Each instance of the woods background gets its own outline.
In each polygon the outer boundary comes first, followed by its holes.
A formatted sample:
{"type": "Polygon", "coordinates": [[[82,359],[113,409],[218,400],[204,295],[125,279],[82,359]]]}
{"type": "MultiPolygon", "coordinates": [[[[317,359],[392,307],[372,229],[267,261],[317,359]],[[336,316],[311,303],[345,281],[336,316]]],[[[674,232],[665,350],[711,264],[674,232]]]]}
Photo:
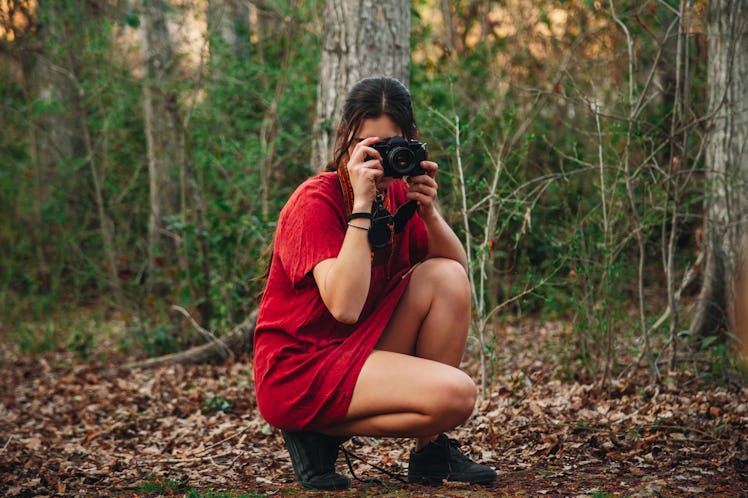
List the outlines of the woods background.
{"type": "Polygon", "coordinates": [[[422,137],[440,165],[440,208],[468,249],[475,307],[470,352],[480,359],[484,389],[502,355],[501,327],[526,320],[562,322],[565,340],[552,345],[560,378],[584,376],[605,384],[612,376],[645,368],[653,381],[665,370],[685,366],[722,380],[739,362],[740,331],[748,325],[745,262],[748,178],[748,7],[739,0],[396,1],[156,0],[0,0],[0,301],[2,334],[24,352],[70,349],[86,360],[93,355],[159,356],[205,343],[207,334],[221,337],[252,316],[279,210],[296,185],[325,165],[343,92],[362,75],[393,74],[409,84],[422,137]]]}

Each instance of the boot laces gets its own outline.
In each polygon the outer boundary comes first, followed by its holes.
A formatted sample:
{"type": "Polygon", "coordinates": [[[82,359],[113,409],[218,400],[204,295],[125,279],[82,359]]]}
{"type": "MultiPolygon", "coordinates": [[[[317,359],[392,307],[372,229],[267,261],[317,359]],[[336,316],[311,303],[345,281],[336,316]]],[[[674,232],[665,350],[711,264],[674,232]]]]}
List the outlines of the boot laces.
{"type": "Polygon", "coordinates": [[[460,445],[458,441],[449,437],[447,440],[448,444],[448,456],[449,460],[461,463],[473,463],[460,449],[460,445]]]}

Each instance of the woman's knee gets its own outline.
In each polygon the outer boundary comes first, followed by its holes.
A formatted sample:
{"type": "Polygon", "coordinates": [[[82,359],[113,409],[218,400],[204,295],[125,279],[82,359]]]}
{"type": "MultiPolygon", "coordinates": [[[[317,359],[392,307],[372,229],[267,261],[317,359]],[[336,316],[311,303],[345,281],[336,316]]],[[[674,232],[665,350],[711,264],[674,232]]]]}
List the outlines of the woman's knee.
{"type": "Polygon", "coordinates": [[[423,262],[414,272],[413,278],[417,280],[423,280],[434,295],[434,299],[441,299],[454,304],[470,307],[470,285],[468,277],[463,266],[457,261],[445,258],[432,258],[423,262]]]}
{"type": "Polygon", "coordinates": [[[473,380],[466,373],[456,369],[448,382],[444,382],[440,387],[443,391],[443,395],[442,399],[444,403],[438,416],[447,422],[450,428],[462,424],[471,416],[474,409],[477,397],[477,388],[473,380]]]}

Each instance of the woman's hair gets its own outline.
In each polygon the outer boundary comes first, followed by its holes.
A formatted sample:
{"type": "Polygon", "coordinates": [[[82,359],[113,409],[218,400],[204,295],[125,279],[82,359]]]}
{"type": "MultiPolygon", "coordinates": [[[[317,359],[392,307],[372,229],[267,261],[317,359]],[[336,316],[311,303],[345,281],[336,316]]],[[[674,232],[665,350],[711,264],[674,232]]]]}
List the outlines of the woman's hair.
{"type": "Polygon", "coordinates": [[[337,133],[336,144],[333,159],[326,166],[326,171],[335,171],[348,153],[356,135],[364,120],[378,118],[384,115],[390,117],[403,133],[406,140],[417,138],[417,130],[412,106],[410,93],[400,81],[387,77],[370,77],[358,81],[350,90],[347,96],[337,133]]]}

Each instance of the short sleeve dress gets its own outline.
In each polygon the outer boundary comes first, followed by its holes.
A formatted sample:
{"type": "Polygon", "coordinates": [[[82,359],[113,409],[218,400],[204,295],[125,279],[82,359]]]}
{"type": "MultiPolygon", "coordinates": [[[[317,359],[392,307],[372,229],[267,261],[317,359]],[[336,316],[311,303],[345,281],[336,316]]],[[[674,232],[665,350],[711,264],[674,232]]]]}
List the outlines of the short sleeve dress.
{"type": "MultiPolygon", "coordinates": [[[[341,420],[347,412],[359,372],[388,322],[408,282],[411,268],[426,257],[428,245],[426,229],[417,212],[407,223],[402,233],[396,234],[388,257],[375,257],[372,265],[370,290],[359,321],[353,325],[336,321],[324,304],[311,272],[317,263],[337,256],[346,233],[345,204],[336,173],[326,172],[311,178],[298,187],[280,213],[274,241],[274,250],[268,278],[259,311],[254,337],[254,378],[259,409],[266,421],[277,428],[292,431],[321,428],[341,420]]],[[[386,191],[392,211],[406,202],[407,183],[396,179],[386,191]]]]}

